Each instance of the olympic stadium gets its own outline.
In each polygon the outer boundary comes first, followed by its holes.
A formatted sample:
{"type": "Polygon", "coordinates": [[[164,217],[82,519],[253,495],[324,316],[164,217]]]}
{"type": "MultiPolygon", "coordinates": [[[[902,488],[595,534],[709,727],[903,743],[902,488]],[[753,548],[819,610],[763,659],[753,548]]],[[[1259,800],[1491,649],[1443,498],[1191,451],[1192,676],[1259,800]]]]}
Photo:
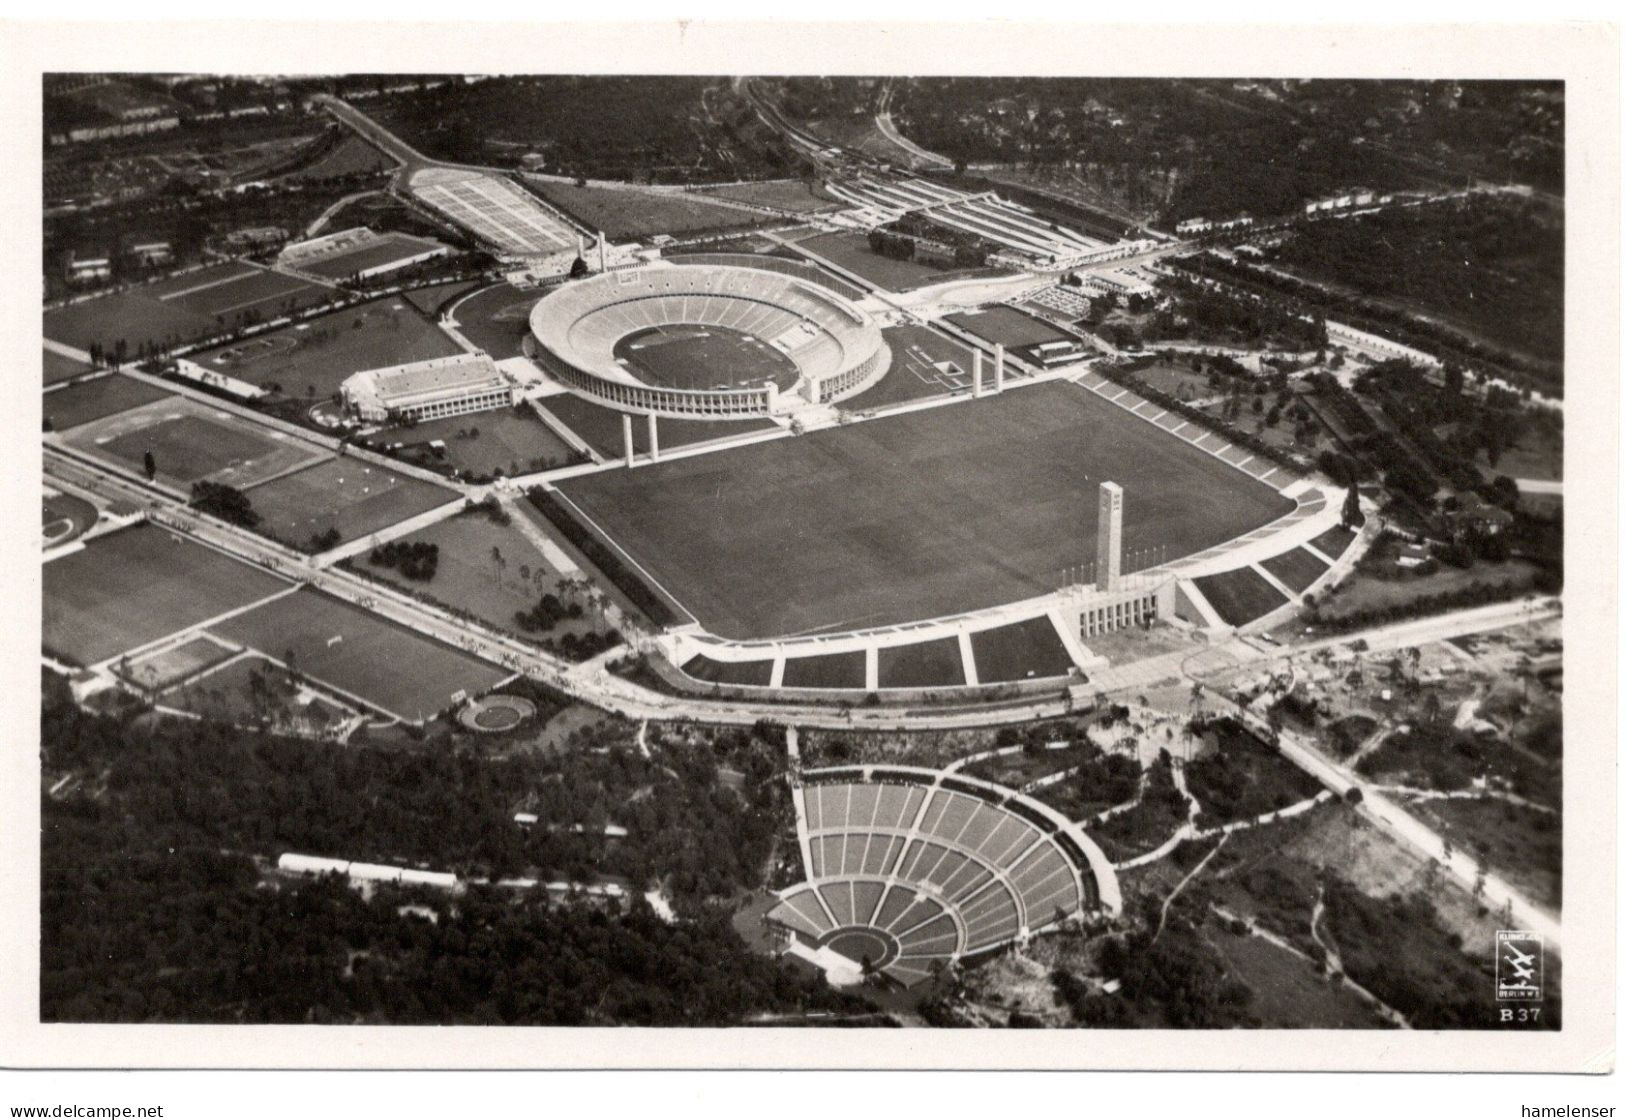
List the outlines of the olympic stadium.
{"type": "Polygon", "coordinates": [[[885,373],[891,354],[873,317],[831,290],[783,274],[746,267],[708,264],[643,268],[606,273],[563,287],[537,303],[530,320],[538,360],[547,372],[575,392],[620,409],[659,416],[736,418],[776,416],[792,403],[833,403],[861,392],[885,373]]]}

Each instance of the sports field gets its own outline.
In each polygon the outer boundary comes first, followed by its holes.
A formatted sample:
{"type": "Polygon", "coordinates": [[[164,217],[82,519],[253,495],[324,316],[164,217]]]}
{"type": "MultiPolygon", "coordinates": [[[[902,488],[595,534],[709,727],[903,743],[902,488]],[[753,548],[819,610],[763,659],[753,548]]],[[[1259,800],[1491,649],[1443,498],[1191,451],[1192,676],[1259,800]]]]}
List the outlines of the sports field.
{"type": "Polygon", "coordinates": [[[326,450],[276,430],[266,428],[196,400],[178,396],[156,401],[76,428],[64,439],[67,444],[87,453],[108,458],[129,469],[143,470],[146,454],[152,453],[159,481],[184,490],[202,478],[244,489],[329,456],[326,450]]]}
{"type": "Polygon", "coordinates": [[[191,359],[206,368],[291,397],[327,398],[336,393],[343,381],[357,371],[460,354],[463,350],[406,299],[396,295],[357,306],[194,355],[191,359]]]}
{"type": "Polygon", "coordinates": [[[313,537],[336,528],[342,541],[352,541],[444,504],[457,497],[454,492],[353,458],[341,456],[272,481],[250,492],[251,503],[263,520],[258,530],[296,547],[302,547],[313,537]]]}
{"type": "Polygon", "coordinates": [[[945,319],[993,344],[1003,344],[1008,350],[1054,341],[1076,341],[1076,337],[1043,320],[1010,306],[998,305],[981,311],[950,314],[945,319]]]}
{"type": "Polygon", "coordinates": [[[509,477],[570,463],[579,457],[577,451],[534,413],[527,403],[511,408],[429,421],[383,431],[374,438],[388,442],[400,442],[429,454],[428,442],[444,441],[444,459],[435,459],[475,478],[500,474],[509,477]]]}
{"type": "Polygon", "coordinates": [[[616,341],[613,356],[631,373],[649,385],[687,389],[733,389],[775,383],[782,391],[794,383],[799,374],[793,361],[766,342],[747,333],[720,326],[672,325],[636,331],[616,341]]]}
{"type": "Polygon", "coordinates": [[[774,221],[774,216],[718,203],[701,194],[631,188],[608,188],[532,178],[527,181],[538,194],[588,228],[602,231],[613,241],[659,234],[686,234],[764,225],[774,221]]]}
{"type": "Polygon", "coordinates": [[[281,592],[289,585],[283,579],[155,526],[144,524],[94,539],[83,549],[43,565],[43,643],[46,650],[77,664],[91,665],[281,592]]]}
{"type": "Polygon", "coordinates": [[[169,392],[141,381],[115,373],[71,385],[43,396],[42,411],[54,431],[63,432],[87,423],[153,402],[173,398],[169,392]]]}
{"type": "Polygon", "coordinates": [[[403,262],[428,252],[448,249],[444,245],[429,239],[398,233],[385,233],[377,240],[345,250],[330,253],[295,266],[301,271],[339,283],[360,271],[391,265],[395,262],[403,262]]]}
{"type": "Polygon", "coordinates": [[[457,303],[453,312],[459,331],[475,345],[499,361],[523,354],[523,340],[529,335],[529,313],[545,293],[538,290],[523,290],[505,283],[487,288],[457,303]]]}
{"type": "MultiPolygon", "coordinates": [[[[621,412],[567,393],[542,398],[538,404],[604,457],[612,459],[624,455],[621,412]]],[[[662,418],[658,422],[658,437],[662,450],[777,428],[773,421],[764,418],[744,420],[719,420],[715,421],[662,418]]],[[[648,451],[646,417],[633,415],[634,446],[640,454],[648,451]]]]}
{"type": "Polygon", "coordinates": [[[235,655],[236,651],[201,634],[160,652],[146,656],[131,663],[124,678],[138,686],[156,691],[163,690],[235,655]]]}
{"type": "Polygon", "coordinates": [[[235,262],[200,269],[91,300],[47,311],[44,315],[44,336],[85,350],[98,341],[111,353],[121,339],[133,358],[142,343],[170,345],[215,334],[248,323],[267,320],[329,299],[331,290],[309,282],[250,265],[235,262]]]}
{"type": "Polygon", "coordinates": [[[1068,382],[1051,382],[990,397],[626,471],[606,471],[565,481],[560,489],[714,633],[741,639],[892,624],[1000,604],[1054,590],[1064,567],[1093,557],[1098,483],[1113,479],[1125,488],[1125,550],[1165,546],[1171,558],[1188,555],[1264,525],[1294,508],[1278,493],[1068,382]]]}
{"type": "MultiPolygon", "coordinates": [[[[972,383],[972,353],[967,347],[923,326],[911,324],[883,329],[882,333],[891,351],[891,361],[886,374],[879,382],[857,395],[839,403],[844,410],[867,410],[911,400],[968,391],[972,383]]],[[[984,366],[984,377],[991,385],[991,367],[984,366]]]]}
{"type": "Polygon", "coordinates": [[[306,589],[235,617],[212,629],[215,634],[285,662],[291,652],[294,670],[319,682],[362,698],[386,712],[417,722],[452,704],[459,690],[471,695],[492,688],[512,673],[320,592],[306,589]]]}
{"type": "Polygon", "coordinates": [[[93,367],[89,364],[48,349],[43,349],[43,384],[49,386],[89,372],[93,367]]]}

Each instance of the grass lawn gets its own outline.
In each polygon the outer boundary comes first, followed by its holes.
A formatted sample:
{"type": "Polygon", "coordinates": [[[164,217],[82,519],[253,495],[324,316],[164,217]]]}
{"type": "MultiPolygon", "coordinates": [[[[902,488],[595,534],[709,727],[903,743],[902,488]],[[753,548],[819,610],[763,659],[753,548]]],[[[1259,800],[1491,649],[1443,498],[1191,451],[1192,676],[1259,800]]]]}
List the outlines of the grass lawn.
{"type": "Polygon", "coordinates": [[[460,332],[476,346],[499,361],[523,354],[523,343],[529,332],[529,313],[546,292],[538,290],[525,290],[503,283],[486,288],[456,304],[452,312],[460,332]]]}
{"type": "Polygon", "coordinates": [[[803,180],[796,179],[735,184],[707,189],[704,194],[782,209],[810,213],[833,208],[838,205],[833,199],[818,196],[811,186],[803,180]]]}
{"type": "MultiPolygon", "coordinates": [[[[885,375],[879,382],[855,396],[839,403],[839,407],[847,411],[874,409],[906,401],[969,391],[972,384],[972,352],[962,344],[923,326],[905,325],[883,329],[882,333],[891,351],[891,362],[885,375]]],[[[984,365],[984,378],[991,384],[991,362],[984,365]]]]}
{"type": "MultiPolygon", "coordinates": [[[[88,351],[93,343],[101,343],[111,353],[118,340],[124,340],[132,357],[143,343],[172,345],[213,334],[219,327],[211,316],[184,304],[157,298],[160,285],[144,285],[44,312],[43,329],[46,338],[88,351]]],[[[243,271],[242,266],[225,265],[187,275],[194,277],[235,274],[243,271]]]]}
{"type": "Polygon", "coordinates": [[[961,686],[966,682],[958,639],[953,636],[899,647],[884,647],[879,650],[878,669],[878,683],[881,688],[916,689],[961,686]]]}
{"type": "Polygon", "coordinates": [[[447,464],[470,477],[512,476],[575,462],[579,457],[577,451],[538,417],[527,403],[511,408],[423,422],[380,432],[373,439],[389,442],[401,442],[420,454],[423,465],[447,464]],[[426,446],[435,439],[446,443],[443,459],[426,446]]]}
{"type": "Polygon", "coordinates": [[[1208,576],[1197,577],[1194,582],[1222,620],[1233,626],[1241,626],[1265,615],[1286,603],[1288,599],[1248,566],[1208,576]]]}
{"type": "Polygon", "coordinates": [[[849,652],[786,659],[783,685],[787,688],[830,689],[862,689],[865,685],[865,655],[862,650],[849,652]]]}
{"type": "Polygon", "coordinates": [[[1125,486],[1124,544],[1130,550],[1165,544],[1170,558],[1188,555],[1270,522],[1292,508],[1278,493],[1072,384],[1055,381],[991,397],[653,465],[633,471],[606,471],[569,480],[559,488],[713,632],[740,639],[891,624],[1001,604],[1053,590],[1063,567],[1092,557],[1099,482],[1115,478],[1125,486]]]}
{"type": "Polygon", "coordinates": [[[611,240],[643,237],[661,233],[677,235],[750,227],[771,223],[774,217],[715,203],[701,194],[628,188],[579,187],[571,183],[527,178],[527,185],[555,206],[591,229],[603,231],[611,240]]]}
{"type": "Polygon", "coordinates": [[[68,357],[49,349],[43,349],[43,385],[50,386],[90,371],[93,367],[87,363],[68,357]]]}
{"type": "Polygon", "coordinates": [[[1315,537],[1310,542],[1316,549],[1335,561],[1357,537],[1357,531],[1338,524],[1315,537]]]}
{"type": "Polygon", "coordinates": [[[1018,681],[1066,675],[1074,667],[1071,658],[1049,618],[1043,616],[1018,623],[971,634],[971,643],[979,681],[984,684],[1018,681]]]}
{"type": "MultiPolygon", "coordinates": [[[[1008,349],[1012,349],[1055,341],[1075,341],[1077,337],[1037,317],[1009,306],[999,305],[982,311],[957,313],[946,316],[947,320],[991,343],[1002,344],[1008,349]]],[[[990,364],[986,375],[991,378],[990,364]]]]}
{"type": "Polygon", "coordinates": [[[319,592],[306,589],[228,620],[212,629],[219,636],[285,662],[291,651],[296,671],[316,681],[360,697],[390,713],[416,722],[450,706],[459,692],[472,695],[489,690],[511,674],[505,670],[319,592]]]}
{"type": "Polygon", "coordinates": [[[1246,984],[1253,994],[1248,1007],[1262,1022],[1277,1028],[1330,1029],[1359,1029],[1380,1028],[1386,1025],[1352,990],[1322,978],[1308,961],[1261,937],[1232,933],[1219,922],[1210,922],[1203,927],[1202,936],[1225,963],[1234,977],[1246,984]]]}
{"type": "Polygon", "coordinates": [[[1466,570],[1444,565],[1432,575],[1384,579],[1372,574],[1357,572],[1345,580],[1321,602],[1319,614],[1330,619],[1361,610],[1398,607],[1422,597],[1457,591],[1476,583],[1502,587],[1533,586],[1539,571],[1535,564],[1514,560],[1500,564],[1478,563],[1466,570]]]}
{"type": "Polygon", "coordinates": [[[1207,376],[1193,372],[1187,367],[1159,360],[1144,369],[1135,371],[1135,375],[1151,387],[1180,399],[1198,399],[1213,395],[1215,391],[1209,385],[1207,376]]]}
{"type": "Polygon", "coordinates": [[[1325,563],[1301,547],[1262,561],[1261,566],[1295,592],[1301,594],[1329,568],[1325,563]]]}
{"type": "Polygon", "coordinates": [[[429,317],[436,317],[455,300],[479,287],[479,281],[452,281],[415,289],[402,293],[402,297],[429,317]]]}
{"type": "Polygon", "coordinates": [[[988,268],[944,269],[911,261],[899,260],[876,253],[870,249],[866,234],[857,232],[835,232],[820,234],[800,240],[797,245],[854,273],[880,288],[891,291],[908,291],[956,279],[1000,275],[1002,270],[988,268]]]}
{"type": "Polygon", "coordinates": [[[260,532],[300,548],[313,536],[335,527],[344,541],[352,541],[453,500],[456,493],[349,457],[336,458],[257,487],[250,496],[254,508],[262,518],[260,532]]]}
{"type": "Polygon", "coordinates": [[[112,374],[83,382],[46,394],[43,399],[42,411],[54,431],[61,432],[118,413],[156,401],[172,398],[173,394],[142,381],[116,374],[112,374]]]}
{"type": "Polygon", "coordinates": [[[143,471],[145,454],[152,453],[159,480],[184,491],[202,478],[246,489],[275,476],[330,456],[327,450],[276,430],[265,428],[199,401],[175,396],[76,428],[64,441],[86,452],[115,460],[130,470],[143,471]]]}
{"type": "Polygon", "coordinates": [[[276,594],[289,586],[282,578],[241,563],[217,551],[146,523],[97,538],[83,549],[43,565],[43,643],[46,651],[79,665],[94,664],[276,594]]]}
{"type": "Polygon", "coordinates": [[[358,371],[460,354],[463,350],[403,297],[388,297],[194,355],[190,359],[203,367],[287,396],[321,399],[334,395],[344,380],[358,371]]]}
{"type": "Polygon", "coordinates": [[[702,655],[697,655],[682,666],[682,671],[697,680],[709,683],[766,686],[770,685],[773,661],[721,662],[702,655]]]}
{"type": "MultiPolygon", "coordinates": [[[[537,403],[606,459],[615,459],[624,455],[622,412],[568,393],[543,398],[537,403]]],[[[778,426],[766,418],[741,420],[693,420],[662,417],[658,422],[658,438],[662,450],[727,438],[747,433],[774,429],[778,426]]],[[[647,419],[643,415],[633,415],[634,446],[639,454],[648,452],[647,419]]]]}
{"type": "MultiPolygon", "coordinates": [[[[532,609],[544,593],[560,594],[560,574],[551,567],[530,540],[513,525],[499,525],[481,513],[465,513],[446,518],[402,539],[410,543],[432,543],[440,549],[434,578],[428,582],[408,580],[395,569],[372,564],[364,553],[350,563],[370,577],[428,596],[448,606],[467,613],[496,628],[524,636],[514,619],[515,612],[532,609]],[[499,573],[491,549],[499,549],[506,563],[499,573]],[[528,578],[519,570],[527,567],[528,578]]],[[[565,620],[547,635],[554,636],[591,631],[590,619],[565,620]]]]}

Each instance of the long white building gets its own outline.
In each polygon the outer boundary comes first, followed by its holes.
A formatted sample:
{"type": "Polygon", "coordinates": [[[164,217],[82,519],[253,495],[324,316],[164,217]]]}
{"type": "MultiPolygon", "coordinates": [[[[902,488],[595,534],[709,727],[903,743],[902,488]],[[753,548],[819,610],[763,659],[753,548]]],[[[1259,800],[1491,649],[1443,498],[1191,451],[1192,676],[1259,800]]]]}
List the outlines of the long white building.
{"type": "Polygon", "coordinates": [[[353,375],[340,386],[346,411],[362,421],[427,420],[480,412],[511,406],[517,399],[517,387],[486,353],[478,352],[362,371],[353,375]]]}

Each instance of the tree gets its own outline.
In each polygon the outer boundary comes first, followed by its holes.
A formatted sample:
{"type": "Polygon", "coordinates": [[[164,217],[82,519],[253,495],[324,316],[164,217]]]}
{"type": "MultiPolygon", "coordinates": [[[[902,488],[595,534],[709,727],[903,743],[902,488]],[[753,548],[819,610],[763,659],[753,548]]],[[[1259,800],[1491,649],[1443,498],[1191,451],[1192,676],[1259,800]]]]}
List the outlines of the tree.
{"type": "Polygon", "coordinates": [[[499,546],[493,545],[491,551],[491,555],[496,575],[496,582],[500,585],[503,573],[506,566],[506,560],[501,551],[499,546]]]}
{"type": "Polygon", "coordinates": [[[150,450],[146,450],[143,456],[143,467],[148,481],[153,481],[156,476],[156,463],[154,453],[150,450]]]}
{"type": "Polygon", "coordinates": [[[1365,519],[1360,507],[1360,497],[1358,484],[1351,480],[1347,492],[1340,519],[1341,524],[1346,528],[1354,529],[1363,525],[1365,519]]]}

